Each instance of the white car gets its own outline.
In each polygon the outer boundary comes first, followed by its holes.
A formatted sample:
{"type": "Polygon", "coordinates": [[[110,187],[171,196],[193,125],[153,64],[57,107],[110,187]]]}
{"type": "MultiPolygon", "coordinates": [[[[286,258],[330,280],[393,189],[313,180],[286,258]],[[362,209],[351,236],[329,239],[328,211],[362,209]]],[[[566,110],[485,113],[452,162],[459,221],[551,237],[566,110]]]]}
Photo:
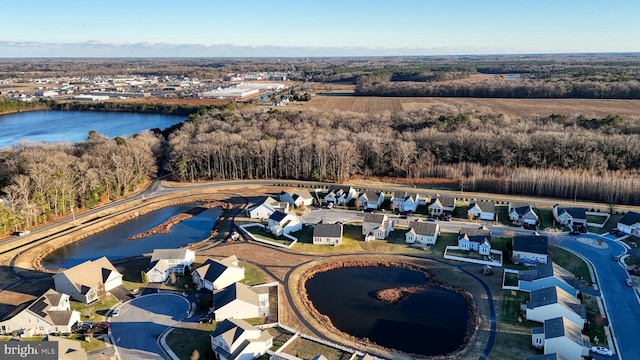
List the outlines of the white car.
{"type": "Polygon", "coordinates": [[[119,308],[112,310],[111,315],[111,317],[115,317],[119,316],[120,310],[119,308]]]}
{"type": "Polygon", "coordinates": [[[605,347],[593,347],[592,346],[591,351],[597,354],[608,356],[613,356],[613,351],[605,347]]]}

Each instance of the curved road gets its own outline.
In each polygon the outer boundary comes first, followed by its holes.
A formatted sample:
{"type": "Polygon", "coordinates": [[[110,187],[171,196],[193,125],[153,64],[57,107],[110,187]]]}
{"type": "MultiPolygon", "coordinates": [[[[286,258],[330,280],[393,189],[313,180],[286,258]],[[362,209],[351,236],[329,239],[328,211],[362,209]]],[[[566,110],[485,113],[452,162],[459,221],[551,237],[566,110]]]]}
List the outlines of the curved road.
{"type": "Polygon", "coordinates": [[[168,293],[157,293],[136,298],[120,306],[120,315],[111,319],[111,333],[121,359],[125,360],[144,359],[167,359],[167,357],[158,345],[158,336],[169,327],[174,327],[185,317],[190,305],[182,296],[168,293]]]}

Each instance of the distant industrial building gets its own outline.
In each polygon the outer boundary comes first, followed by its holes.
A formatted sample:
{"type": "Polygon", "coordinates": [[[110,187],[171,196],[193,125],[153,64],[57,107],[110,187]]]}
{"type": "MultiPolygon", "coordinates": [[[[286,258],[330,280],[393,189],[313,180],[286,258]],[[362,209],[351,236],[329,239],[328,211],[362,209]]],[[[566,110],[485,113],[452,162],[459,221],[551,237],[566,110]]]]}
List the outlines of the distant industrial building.
{"type": "Polygon", "coordinates": [[[255,88],[247,89],[232,87],[228,88],[220,89],[207,92],[202,92],[200,95],[201,98],[230,99],[245,99],[259,94],[260,90],[255,88]]]}

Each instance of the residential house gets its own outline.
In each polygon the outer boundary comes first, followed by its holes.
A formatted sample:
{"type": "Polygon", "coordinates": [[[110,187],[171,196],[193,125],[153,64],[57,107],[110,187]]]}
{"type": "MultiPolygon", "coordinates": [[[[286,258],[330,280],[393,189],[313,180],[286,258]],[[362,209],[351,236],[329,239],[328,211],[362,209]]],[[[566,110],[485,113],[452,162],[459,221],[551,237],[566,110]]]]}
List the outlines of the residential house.
{"type": "Polygon", "coordinates": [[[276,211],[272,213],[268,219],[268,227],[270,231],[273,235],[278,236],[291,233],[302,229],[303,225],[298,219],[298,217],[292,214],[287,214],[280,211],[276,211]]]}
{"type": "Polygon", "coordinates": [[[547,236],[527,235],[516,235],[513,239],[512,247],[513,251],[513,261],[516,263],[522,263],[526,265],[536,265],[542,263],[547,263],[549,255],[548,240],[547,236]]]}
{"type": "Polygon", "coordinates": [[[273,339],[267,330],[261,330],[241,319],[226,319],[216,327],[216,328],[211,334],[211,347],[217,359],[222,360],[236,360],[255,359],[265,354],[268,349],[273,345],[273,339]]]}
{"type": "Polygon", "coordinates": [[[80,321],[80,313],[70,309],[70,295],[60,293],[50,288],[42,295],[32,302],[21,305],[5,316],[0,322],[0,332],[5,335],[15,333],[31,336],[39,334],[60,333],[71,333],[73,325],[80,321]]]}
{"type": "Polygon", "coordinates": [[[552,353],[550,354],[546,354],[527,357],[526,356],[525,360],[567,360],[565,357],[556,353],[552,353]]]}
{"type": "Polygon", "coordinates": [[[267,196],[262,199],[258,202],[246,210],[247,217],[251,218],[262,219],[267,219],[271,214],[277,210],[285,213],[289,211],[289,203],[284,201],[277,201],[271,197],[267,196]]]}
{"type": "Polygon", "coordinates": [[[567,319],[562,317],[559,317],[543,321],[545,326],[532,329],[532,343],[534,347],[543,348],[545,355],[556,353],[568,360],[582,360],[584,356],[588,356],[590,343],[589,338],[581,333],[581,328],[567,319]]]}
{"type": "Polygon", "coordinates": [[[578,292],[574,285],[578,285],[574,275],[553,262],[547,262],[527,270],[520,271],[518,275],[518,284],[519,290],[529,292],[553,286],[557,286],[573,296],[577,296],[578,292]]]}
{"type": "Polygon", "coordinates": [[[458,247],[460,250],[475,251],[482,255],[490,255],[491,245],[491,233],[489,229],[483,226],[476,228],[463,228],[459,231],[458,240],[458,247]]]}
{"type": "Polygon", "coordinates": [[[82,347],[82,342],[74,340],[59,336],[49,335],[45,337],[44,341],[50,341],[57,342],[58,346],[57,360],[87,360],[88,358],[86,351],[82,347]]]}
{"type": "Polygon", "coordinates": [[[431,245],[436,244],[437,238],[439,235],[439,225],[434,222],[426,222],[410,221],[408,225],[409,231],[405,235],[405,241],[408,243],[414,243],[427,244],[431,245]]]}
{"type": "Polygon", "coordinates": [[[495,221],[496,212],[494,203],[489,201],[474,201],[470,202],[468,212],[468,217],[472,219],[478,219],[482,220],[495,221]]]}
{"type": "Polygon", "coordinates": [[[245,272],[244,268],[238,266],[238,261],[237,256],[233,255],[221,260],[207,259],[201,266],[192,272],[192,280],[198,289],[204,288],[210,290],[220,290],[236,282],[244,279],[245,272]]]}
{"type": "Polygon", "coordinates": [[[536,225],[539,218],[533,206],[529,204],[509,203],[508,210],[509,215],[509,219],[519,225],[536,225]]]}
{"type": "Polygon", "coordinates": [[[240,319],[263,317],[268,315],[268,308],[269,298],[268,287],[257,288],[257,291],[253,288],[239,282],[236,282],[219,291],[215,292],[213,296],[214,317],[216,321],[220,321],[231,318],[240,319]],[[261,304],[266,304],[266,306],[261,306],[261,304]]]}
{"type": "Polygon", "coordinates": [[[377,209],[384,201],[384,195],[382,192],[366,191],[359,196],[357,200],[359,201],[362,206],[368,209],[377,209]]]}
{"type": "Polygon", "coordinates": [[[176,273],[181,275],[185,275],[185,269],[188,270],[195,259],[195,251],[185,248],[180,248],[178,249],[155,249],[152,254],[149,267],[146,273],[147,281],[153,283],[166,281],[169,277],[171,273],[176,273]]]}
{"type": "Polygon", "coordinates": [[[617,228],[619,231],[629,235],[640,236],[640,214],[632,211],[628,211],[617,223],[617,228]]]}
{"type": "Polygon", "coordinates": [[[403,212],[416,212],[418,206],[422,200],[424,205],[424,197],[422,197],[416,193],[411,193],[403,191],[398,191],[393,193],[390,200],[393,205],[398,211],[403,212]]]}
{"type": "Polygon", "coordinates": [[[362,234],[365,235],[365,240],[370,239],[385,239],[393,229],[393,223],[389,221],[386,215],[380,214],[366,213],[363,221],[362,230],[362,234]]]}
{"type": "Polygon", "coordinates": [[[88,304],[98,300],[101,295],[121,285],[122,285],[122,276],[105,256],[96,260],[89,260],[64,271],[53,276],[55,288],[58,292],[70,295],[72,299],[88,304]]]}
{"type": "Polygon", "coordinates": [[[430,215],[439,216],[443,215],[447,213],[451,214],[454,210],[456,205],[456,198],[449,196],[444,196],[436,195],[431,201],[428,207],[428,211],[430,215]]]}
{"type": "Polygon", "coordinates": [[[343,227],[342,223],[330,224],[319,223],[315,225],[313,233],[313,244],[318,245],[342,245],[343,227]]]}
{"type": "Polygon", "coordinates": [[[291,190],[286,192],[282,191],[279,196],[280,201],[283,201],[288,203],[292,206],[300,207],[305,206],[312,206],[314,198],[308,190],[304,189],[297,189],[291,190]]]}
{"type": "Polygon", "coordinates": [[[567,318],[582,329],[586,321],[586,310],[578,298],[558,287],[554,286],[531,292],[530,300],[528,301],[526,311],[526,319],[531,321],[542,322],[549,319],[560,317],[567,318]]]}
{"type": "Polygon", "coordinates": [[[322,199],[325,204],[330,202],[336,205],[342,205],[346,204],[357,195],[356,191],[353,187],[345,186],[330,186],[328,194],[322,199]]]}
{"type": "Polygon", "coordinates": [[[580,224],[586,227],[587,226],[586,209],[581,207],[561,207],[556,203],[553,208],[553,215],[556,221],[561,224],[568,226],[571,226],[575,224],[580,224]]]}

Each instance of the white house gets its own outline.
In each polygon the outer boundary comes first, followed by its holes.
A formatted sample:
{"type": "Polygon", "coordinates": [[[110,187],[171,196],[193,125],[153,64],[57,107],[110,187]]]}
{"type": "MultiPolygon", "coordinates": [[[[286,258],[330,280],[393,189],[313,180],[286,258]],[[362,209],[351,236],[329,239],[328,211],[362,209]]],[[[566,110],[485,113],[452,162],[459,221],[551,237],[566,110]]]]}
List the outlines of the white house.
{"type": "Polygon", "coordinates": [[[389,221],[386,215],[380,214],[367,213],[363,219],[362,234],[365,235],[366,239],[385,239],[393,229],[393,223],[389,221]]]}
{"type": "Polygon", "coordinates": [[[271,197],[267,196],[262,199],[258,202],[246,210],[247,216],[248,218],[267,219],[274,212],[278,210],[285,213],[289,211],[289,203],[282,201],[277,201],[271,197]]]}
{"type": "Polygon", "coordinates": [[[469,204],[469,208],[467,212],[469,218],[474,219],[486,220],[490,221],[494,221],[496,213],[495,208],[495,203],[488,201],[474,201],[469,204]]]}
{"type": "Polygon", "coordinates": [[[336,205],[342,205],[347,203],[357,195],[356,191],[353,187],[347,186],[330,186],[329,191],[323,199],[324,204],[330,202],[336,205]]]}
{"type": "Polygon", "coordinates": [[[274,211],[268,219],[268,227],[271,233],[277,236],[285,234],[289,234],[293,232],[301,230],[304,225],[299,221],[297,216],[291,214],[287,214],[280,211],[274,211]]]}
{"type": "Polygon", "coordinates": [[[215,320],[219,322],[223,320],[232,318],[239,319],[255,318],[268,316],[268,308],[269,298],[268,287],[257,288],[257,291],[253,288],[241,283],[237,282],[213,294],[213,312],[215,320]]]}
{"type": "Polygon", "coordinates": [[[73,325],[80,321],[80,313],[70,309],[70,296],[66,294],[62,294],[50,288],[49,290],[32,302],[20,306],[10,313],[5,316],[0,322],[0,332],[6,335],[14,332],[28,336],[53,333],[71,333],[73,325]]]}
{"type": "Polygon", "coordinates": [[[532,346],[539,348],[543,348],[545,354],[551,354],[555,353],[563,357],[568,360],[582,360],[584,356],[588,356],[590,343],[589,338],[581,333],[581,328],[567,319],[562,317],[545,320],[543,328],[532,328],[532,346]]]}
{"type": "Polygon", "coordinates": [[[411,193],[402,191],[398,191],[393,193],[390,200],[393,205],[398,211],[403,212],[416,212],[418,206],[421,199],[425,199],[416,193],[411,193]]]}
{"type": "Polygon", "coordinates": [[[279,196],[280,200],[288,203],[292,206],[300,207],[303,206],[312,206],[314,198],[313,197],[308,190],[304,189],[294,189],[296,190],[282,191],[279,196]]]}
{"type": "Polygon", "coordinates": [[[557,222],[564,225],[571,226],[574,224],[580,224],[587,227],[586,209],[581,207],[561,207],[556,203],[553,208],[553,216],[557,222]]]}
{"type": "Polygon", "coordinates": [[[183,275],[185,274],[185,268],[187,271],[195,259],[195,251],[185,248],[180,248],[178,249],[154,249],[150,262],[149,269],[146,273],[148,283],[149,282],[163,282],[167,280],[172,272],[183,275]]]}
{"type": "Polygon", "coordinates": [[[89,260],[64,271],[53,276],[55,290],[61,293],[68,294],[73,299],[87,304],[98,300],[101,291],[107,292],[122,284],[122,276],[105,256],[93,261],[89,260]]]}
{"type": "Polygon", "coordinates": [[[460,250],[475,251],[482,255],[490,255],[491,245],[491,233],[488,228],[483,226],[479,228],[464,228],[459,231],[458,240],[458,247],[460,250]]]}
{"type": "Polygon", "coordinates": [[[250,359],[254,359],[265,354],[268,349],[273,345],[273,339],[267,330],[261,330],[241,319],[226,319],[216,327],[216,328],[211,334],[211,347],[218,360],[228,360],[237,359],[241,360],[250,359]]]}
{"type": "Polygon", "coordinates": [[[513,251],[513,261],[516,263],[522,263],[526,265],[536,265],[542,263],[547,263],[549,254],[548,241],[547,236],[525,235],[516,235],[513,239],[512,247],[513,251]]]}
{"type": "Polygon", "coordinates": [[[405,241],[409,243],[431,244],[430,245],[436,244],[437,238],[439,234],[439,225],[434,222],[426,222],[410,221],[408,225],[409,229],[405,235],[405,241]]]}
{"type": "Polygon", "coordinates": [[[243,280],[245,272],[244,268],[238,266],[238,258],[234,255],[221,260],[207,259],[203,264],[203,265],[192,272],[192,280],[198,289],[205,288],[212,291],[222,289],[236,282],[243,280]]]}
{"type": "Polygon", "coordinates": [[[538,290],[532,291],[526,310],[526,319],[531,321],[542,322],[546,320],[559,317],[563,317],[569,319],[581,329],[583,328],[586,321],[586,310],[578,298],[558,287],[554,286],[538,290]]]}
{"type": "Polygon", "coordinates": [[[618,222],[617,225],[617,229],[621,232],[631,235],[640,236],[640,214],[632,211],[628,211],[618,222]]]}
{"type": "Polygon", "coordinates": [[[366,191],[359,196],[357,200],[362,204],[360,205],[368,209],[377,209],[384,201],[384,195],[382,192],[366,191]]]}
{"type": "Polygon", "coordinates": [[[336,246],[342,244],[343,230],[343,225],[339,223],[333,224],[327,224],[319,223],[315,225],[313,233],[313,244],[318,245],[332,245],[336,246]]]}
{"type": "Polygon", "coordinates": [[[574,275],[553,262],[547,262],[527,270],[520,271],[518,275],[518,286],[520,291],[530,292],[553,286],[556,286],[561,288],[568,293],[574,296],[577,296],[577,291],[575,287],[571,285],[576,282],[574,275]]]}
{"type": "Polygon", "coordinates": [[[510,220],[517,223],[520,225],[528,224],[526,225],[536,225],[539,218],[534,209],[532,205],[528,204],[509,203],[508,210],[510,220]]]}
{"type": "Polygon", "coordinates": [[[428,211],[430,215],[438,216],[442,215],[446,213],[453,213],[454,209],[455,209],[456,199],[455,197],[448,196],[444,196],[436,195],[431,201],[428,207],[428,211]]]}

